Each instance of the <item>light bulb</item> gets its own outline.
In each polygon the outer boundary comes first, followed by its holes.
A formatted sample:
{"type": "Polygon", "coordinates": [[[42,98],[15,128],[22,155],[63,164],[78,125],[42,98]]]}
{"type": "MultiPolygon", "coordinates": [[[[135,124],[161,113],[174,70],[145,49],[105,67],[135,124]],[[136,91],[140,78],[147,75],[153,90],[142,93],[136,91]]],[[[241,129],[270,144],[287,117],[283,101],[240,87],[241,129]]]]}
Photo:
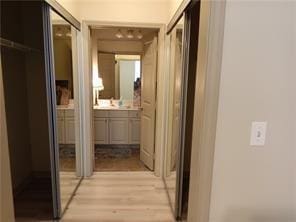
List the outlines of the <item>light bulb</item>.
{"type": "Polygon", "coordinates": [[[128,30],[127,35],[126,37],[130,39],[134,38],[133,30],[128,30]]]}
{"type": "Polygon", "coordinates": [[[123,38],[123,35],[120,29],[119,29],[115,35],[116,37],[120,39],[121,38],[123,38]]]}
{"type": "Polygon", "coordinates": [[[137,36],[138,39],[142,39],[143,38],[143,34],[142,34],[141,30],[139,30],[137,36]]]}

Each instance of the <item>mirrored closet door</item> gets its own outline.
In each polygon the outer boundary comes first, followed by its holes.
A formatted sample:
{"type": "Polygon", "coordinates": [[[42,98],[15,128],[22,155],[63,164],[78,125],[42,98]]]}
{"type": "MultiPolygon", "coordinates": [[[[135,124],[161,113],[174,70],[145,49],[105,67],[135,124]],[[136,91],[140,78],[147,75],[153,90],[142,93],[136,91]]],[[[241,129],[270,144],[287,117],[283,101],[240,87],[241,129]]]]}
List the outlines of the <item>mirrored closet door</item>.
{"type": "Polygon", "coordinates": [[[186,7],[182,4],[184,7],[180,14],[175,14],[168,26],[167,37],[170,45],[168,54],[169,78],[169,89],[168,116],[168,130],[165,165],[165,174],[164,179],[169,196],[170,202],[176,218],[183,221],[187,219],[189,191],[191,156],[192,127],[194,110],[194,103],[196,71],[198,40],[199,18],[200,5],[199,1],[189,1],[186,7]]]}
{"type": "Polygon", "coordinates": [[[56,113],[55,119],[56,127],[56,133],[57,145],[56,149],[58,158],[57,164],[59,176],[60,206],[62,214],[64,212],[79,184],[81,179],[81,174],[80,153],[81,149],[80,140],[79,106],[78,77],[77,44],[77,30],[69,23],[55,12],[51,10],[50,14],[51,18],[51,26],[53,58],[53,66],[54,68],[52,73],[54,81],[53,91],[55,99],[55,103],[54,105],[56,113]]]}
{"type": "Polygon", "coordinates": [[[178,192],[177,187],[177,170],[180,165],[179,161],[181,137],[181,117],[182,105],[181,100],[182,94],[183,74],[182,69],[183,59],[182,52],[183,46],[184,17],[183,15],[174,28],[170,33],[168,37],[170,42],[169,57],[169,73],[170,77],[169,81],[169,91],[170,97],[168,114],[169,118],[169,127],[168,144],[166,152],[165,175],[165,179],[171,204],[175,212],[176,208],[176,204],[178,192]]]}

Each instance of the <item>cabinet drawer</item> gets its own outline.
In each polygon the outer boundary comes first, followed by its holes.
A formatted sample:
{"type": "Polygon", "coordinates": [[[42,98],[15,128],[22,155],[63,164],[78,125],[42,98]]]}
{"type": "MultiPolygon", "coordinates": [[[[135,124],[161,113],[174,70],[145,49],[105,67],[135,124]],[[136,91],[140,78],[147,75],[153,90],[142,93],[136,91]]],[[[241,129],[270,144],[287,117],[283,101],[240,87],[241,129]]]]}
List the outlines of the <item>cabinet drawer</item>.
{"type": "Polygon", "coordinates": [[[128,117],[129,116],[128,111],[121,111],[115,110],[117,111],[109,111],[109,117],[111,117],[115,118],[113,117],[118,118],[116,117],[121,118],[128,117]]]}
{"type": "Polygon", "coordinates": [[[100,110],[94,110],[94,117],[101,118],[109,117],[108,116],[108,111],[100,110]]]}
{"type": "Polygon", "coordinates": [[[65,110],[65,117],[69,117],[74,118],[74,109],[70,109],[68,110],[69,109],[65,110]]]}
{"type": "Polygon", "coordinates": [[[133,118],[137,118],[140,119],[140,111],[129,111],[129,117],[133,118]]]}
{"type": "Polygon", "coordinates": [[[64,118],[64,110],[61,110],[57,109],[57,117],[60,118],[64,118]]]}

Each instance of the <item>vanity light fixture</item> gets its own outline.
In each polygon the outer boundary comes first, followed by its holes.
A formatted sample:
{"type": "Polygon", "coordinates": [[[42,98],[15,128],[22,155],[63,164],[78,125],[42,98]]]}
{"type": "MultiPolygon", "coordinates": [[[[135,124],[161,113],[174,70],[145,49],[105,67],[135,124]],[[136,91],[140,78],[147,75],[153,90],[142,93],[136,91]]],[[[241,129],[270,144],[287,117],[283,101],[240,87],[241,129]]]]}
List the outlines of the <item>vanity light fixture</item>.
{"type": "Polygon", "coordinates": [[[124,37],[120,29],[118,29],[117,34],[116,32],[115,36],[120,39],[124,37]]]}
{"type": "Polygon", "coordinates": [[[56,37],[62,37],[63,35],[61,28],[57,28],[57,30],[55,34],[56,37]]]}
{"type": "Polygon", "coordinates": [[[139,30],[137,36],[138,39],[142,39],[143,38],[143,34],[142,34],[141,30],[139,30]]]}
{"type": "Polygon", "coordinates": [[[71,38],[72,37],[71,30],[72,29],[67,29],[67,31],[66,36],[71,38]]]}
{"type": "Polygon", "coordinates": [[[134,37],[133,30],[128,30],[127,33],[126,37],[129,39],[135,38],[134,37]]]}

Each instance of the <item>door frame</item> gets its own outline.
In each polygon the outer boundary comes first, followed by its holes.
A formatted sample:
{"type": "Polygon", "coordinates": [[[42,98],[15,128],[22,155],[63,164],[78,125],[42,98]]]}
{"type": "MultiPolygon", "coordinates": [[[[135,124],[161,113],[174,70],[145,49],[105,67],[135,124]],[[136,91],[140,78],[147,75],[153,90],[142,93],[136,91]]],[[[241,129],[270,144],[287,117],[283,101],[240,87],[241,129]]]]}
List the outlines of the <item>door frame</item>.
{"type": "Polygon", "coordinates": [[[196,84],[194,107],[195,107],[194,116],[192,138],[191,170],[190,175],[189,197],[187,222],[205,221],[209,221],[211,199],[212,181],[214,159],[216,131],[220,85],[220,80],[222,61],[223,47],[226,0],[220,1],[201,1],[199,35],[197,57],[196,79],[195,86],[196,84]]]}
{"type": "Polygon", "coordinates": [[[154,28],[159,29],[158,37],[157,80],[156,116],[155,137],[155,161],[154,174],[157,176],[163,176],[163,163],[166,129],[165,125],[166,123],[165,107],[166,103],[166,87],[167,72],[165,72],[165,50],[166,24],[141,23],[121,22],[89,21],[86,20],[82,22],[81,42],[82,40],[82,66],[83,64],[82,71],[83,74],[80,80],[82,84],[81,91],[83,100],[82,115],[84,117],[82,126],[84,146],[83,148],[84,176],[88,177],[93,174],[94,147],[93,136],[93,124],[92,122],[93,110],[92,77],[91,69],[92,71],[91,56],[91,47],[90,28],[109,26],[110,27],[125,27],[148,28],[154,28]]]}

